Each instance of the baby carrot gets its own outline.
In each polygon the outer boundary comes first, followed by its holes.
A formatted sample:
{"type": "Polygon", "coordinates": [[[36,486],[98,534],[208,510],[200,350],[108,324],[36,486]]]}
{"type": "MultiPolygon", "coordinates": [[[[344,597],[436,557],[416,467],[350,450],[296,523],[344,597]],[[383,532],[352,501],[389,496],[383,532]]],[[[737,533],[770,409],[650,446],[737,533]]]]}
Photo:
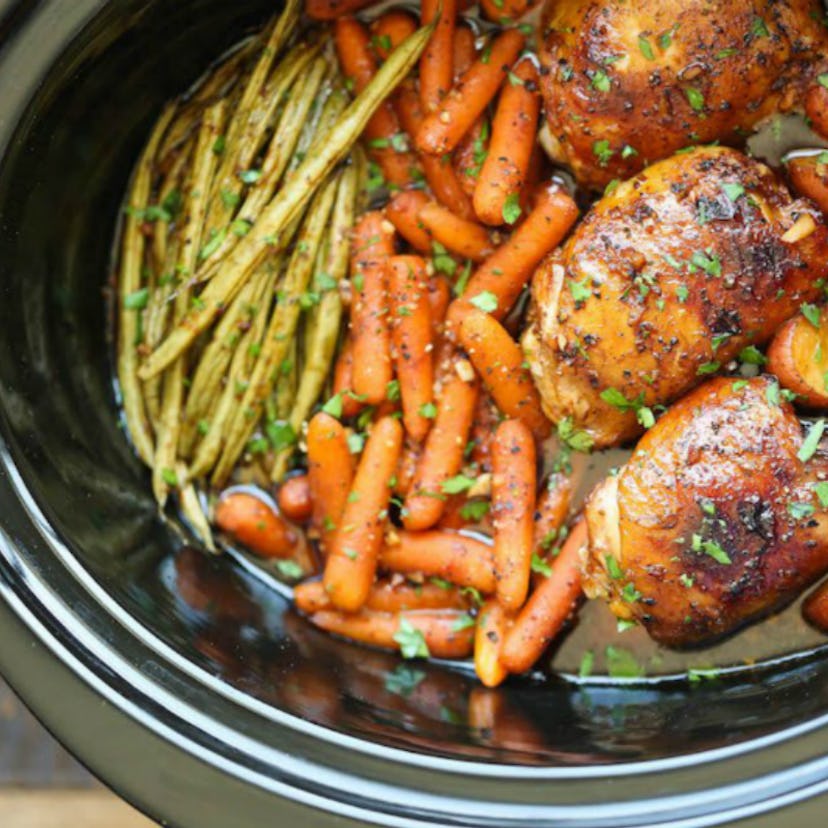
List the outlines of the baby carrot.
{"type": "Polygon", "coordinates": [[[512,21],[522,16],[532,7],[537,4],[537,0],[481,0],[481,9],[486,19],[495,22],[501,22],[505,20],[512,21]]]}
{"type": "MultiPolygon", "coordinates": [[[[471,219],[474,214],[471,200],[463,187],[451,162],[450,156],[442,157],[423,155],[419,158],[429,187],[436,198],[458,216],[471,219]]],[[[399,87],[395,97],[395,106],[401,123],[405,131],[413,141],[423,122],[423,113],[418,93],[411,83],[405,82],[399,87]]]]}
{"type": "Polygon", "coordinates": [[[214,522],[219,529],[229,534],[258,555],[268,558],[284,558],[290,556],[294,549],[297,539],[296,535],[274,510],[266,503],[254,495],[242,492],[234,492],[221,498],[215,507],[214,522]]]}
{"type": "Polygon", "coordinates": [[[319,412],[309,421],[307,435],[308,481],[312,506],[311,524],[319,535],[322,548],[327,550],[339,525],[352,482],[354,462],[347,443],[347,434],[340,422],[325,412],[319,412]]]}
{"type": "Polygon", "coordinates": [[[476,51],[475,34],[469,26],[465,25],[458,25],[455,29],[452,47],[453,59],[453,81],[456,82],[470,67],[473,64],[476,57],[476,51]]]}
{"type": "Polygon", "coordinates": [[[371,26],[372,37],[371,42],[377,54],[384,61],[404,40],[417,30],[417,22],[412,15],[401,9],[391,9],[379,17],[371,26]]]}
{"type": "Polygon", "coordinates": [[[448,306],[451,300],[451,292],[449,284],[446,278],[439,274],[433,274],[429,280],[428,295],[431,312],[431,318],[433,334],[433,339],[436,339],[441,330],[448,306]]]}
{"type": "Polygon", "coordinates": [[[473,197],[482,166],[487,156],[490,132],[489,122],[485,114],[476,119],[459,143],[453,154],[453,166],[464,192],[473,197]]]}
{"type": "Polygon", "coordinates": [[[406,440],[398,465],[397,472],[395,478],[394,493],[404,498],[408,493],[415,474],[420,455],[422,451],[422,445],[411,440],[406,440]]]}
{"type": "Polygon", "coordinates": [[[479,396],[473,424],[472,437],[473,447],[471,457],[472,461],[477,464],[480,472],[491,472],[491,446],[493,437],[500,419],[500,415],[490,394],[484,391],[479,396]]]}
{"type": "Polygon", "coordinates": [[[550,424],[543,413],[539,395],[533,383],[522,351],[504,328],[492,315],[473,308],[463,317],[458,333],[458,338],[499,409],[505,416],[521,420],[537,438],[542,439],[549,434],[550,424]]]}
{"type": "Polygon", "coordinates": [[[499,653],[508,628],[508,620],[503,608],[495,600],[487,600],[479,610],[475,634],[474,651],[474,660],[476,674],[485,687],[495,687],[502,683],[508,676],[508,672],[500,662],[499,653]]]}
{"type": "Polygon", "coordinates": [[[501,662],[510,673],[521,673],[530,669],[560,630],[566,620],[575,608],[581,592],[581,581],[580,554],[582,546],[587,542],[587,529],[585,521],[580,520],[573,528],[552,567],[551,573],[531,595],[528,601],[515,620],[514,625],[505,637],[500,655],[501,662]]]}
{"type": "Polygon", "coordinates": [[[456,0],[421,0],[421,24],[426,25],[432,22],[439,13],[440,17],[432,35],[422,54],[419,65],[420,93],[424,112],[428,113],[436,109],[451,87],[453,79],[453,44],[457,11],[456,0]]]}
{"type": "Polygon", "coordinates": [[[432,422],[424,413],[432,404],[433,397],[432,332],[426,264],[419,256],[393,256],[390,261],[391,304],[394,316],[392,327],[392,335],[396,373],[399,383],[404,425],[407,432],[416,442],[424,440],[432,422]]]}
{"type": "Polygon", "coordinates": [[[343,15],[349,14],[357,11],[377,1],[375,0],[306,0],[305,7],[306,12],[309,17],[315,20],[319,20],[330,21],[335,20],[343,15]]]}
{"type": "Polygon", "coordinates": [[[404,526],[410,530],[421,530],[430,528],[438,522],[442,514],[446,494],[443,490],[444,482],[459,473],[463,462],[463,454],[468,438],[474,412],[477,394],[477,384],[467,382],[455,375],[447,380],[438,401],[435,421],[427,436],[423,452],[420,458],[411,488],[405,500],[402,519],[404,526]]]}
{"type": "Polygon", "coordinates": [[[335,365],[333,381],[333,392],[342,402],[342,417],[349,418],[355,416],[361,410],[362,406],[353,388],[353,339],[349,334],[344,341],[335,365]]]}
{"type": "Polygon", "coordinates": [[[497,580],[497,600],[507,612],[514,613],[522,607],[528,593],[533,549],[533,530],[537,480],[535,443],[531,431],[519,420],[506,420],[497,427],[492,446],[492,468],[491,508],[494,524],[495,568],[497,580]]]}
{"type": "Polygon", "coordinates": [[[496,319],[502,319],[513,306],[540,261],[559,244],[574,223],[578,215],[578,209],[573,199],[556,184],[552,184],[541,193],[534,208],[507,240],[472,275],[462,296],[452,304],[449,310],[449,318],[452,324],[457,325],[464,312],[471,307],[470,300],[484,293],[491,293],[496,301],[496,308],[490,313],[496,319]]]}
{"type": "Polygon", "coordinates": [[[538,71],[531,60],[525,59],[518,62],[502,92],[492,124],[491,141],[488,154],[480,172],[473,200],[476,216],[488,225],[513,224],[520,212],[519,197],[526,180],[533,148],[535,143],[540,104],[538,71]]]}
{"type": "Polygon", "coordinates": [[[354,392],[370,404],[377,404],[386,398],[388,383],[392,380],[391,343],[389,326],[388,275],[388,260],[394,253],[394,241],[393,226],[385,220],[381,212],[375,211],[364,214],[355,227],[351,258],[351,283],[355,289],[351,309],[351,334],[353,341],[353,358],[352,379],[354,392]]]}
{"type": "MultiPolygon", "coordinates": [[[[416,160],[407,148],[407,143],[401,139],[401,130],[396,114],[390,102],[385,100],[378,108],[365,127],[364,136],[367,140],[370,154],[382,170],[387,181],[399,187],[406,187],[413,183],[412,170],[416,170],[416,160]]],[[[361,92],[377,73],[377,64],[371,52],[369,32],[356,18],[346,16],[336,19],[334,33],[337,52],[344,74],[353,81],[355,93],[361,92]]]]}
{"type": "Polygon", "coordinates": [[[417,148],[422,152],[439,156],[454,149],[479,115],[481,115],[495,95],[507,73],[524,45],[525,38],[517,29],[509,29],[500,34],[481,56],[462,76],[437,109],[427,115],[416,137],[417,148]]]}
{"type": "MultiPolygon", "coordinates": [[[[387,578],[379,580],[372,586],[364,607],[369,610],[394,613],[403,611],[435,609],[468,609],[471,602],[468,596],[458,588],[450,585],[440,585],[430,582],[415,584],[405,581],[398,583],[387,578]]],[[[308,580],[294,587],[294,602],[300,611],[307,614],[334,608],[321,580],[308,580]]]]}
{"type": "Polygon", "coordinates": [[[492,594],[496,588],[493,547],[475,538],[449,531],[433,531],[417,532],[395,531],[389,537],[380,554],[380,565],[386,571],[440,578],[461,587],[471,587],[485,594],[492,594]]]}
{"type": "Polygon", "coordinates": [[[466,658],[473,650],[473,626],[465,625],[466,613],[456,610],[425,610],[396,613],[385,613],[364,609],[354,614],[326,610],[310,615],[310,622],[323,630],[372,646],[401,651],[409,657],[466,658]]]}
{"type": "Polygon", "coordinates": [[[453,253],[476,262],[483,261],[494,252],[494,248],[486,228],[475,222],[458,217],[441,205],[431,202],[420,208],[419,219],[433,238],[453,253]]]}
{"type": "Polygon", "coordinates": [[[311,517],[313,508],[310,492],[310,487],[308,475],[303,474],[290,477],[279,487],[277,500],[281,513],[290,520],[299,523],[303,523],[311,517]]]}
{"type": "Polygon", "coordinates": [[[400,235],[419,252],[430,254],[432,249],[432,242],[431,235],[419,219],[419,210],[429,202],[428,196],[422,190],[407,190],[396,194],[386,206],[385,210],[387,218],[394,226],[400,235]]]}
{"type": "Polygon", "coordinates": [[[364,448],[342,516],[331,544],[324,572],[324,583],[334,605],[343,610],[353,612],[363,606],[373,582],[379,553],[383,540],[383,528],[386,522],[392,482],[402,446],[403,430],[396,418],[384,417],[374,424],[364,448]]]}

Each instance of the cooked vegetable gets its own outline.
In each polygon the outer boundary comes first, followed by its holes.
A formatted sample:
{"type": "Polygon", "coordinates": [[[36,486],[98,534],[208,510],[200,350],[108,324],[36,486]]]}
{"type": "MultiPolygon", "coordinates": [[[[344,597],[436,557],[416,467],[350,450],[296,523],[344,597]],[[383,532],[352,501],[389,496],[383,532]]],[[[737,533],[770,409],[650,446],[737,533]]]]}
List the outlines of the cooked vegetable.
{"type": "Polygon", "coordinates": [[[348,446],[346,430],[336,419],[323,411],[316,414],[309,423],[307,437],[308,478],[313,511],[310,524],[318,534],[323,551],[327,551],[341,520],[353,479],[354,463],[348,446]]]}
{"type": "Polygon", "coordinates": [[[517,29],[509,29],[498,36],[484,54],[464,74],[436,110],[427,115],[417,135],[416,141],[417,147],[422,152],[439,156],[454,149],[477,118],[493,99],[524,44],[524,37],[517,29]]]}
{"type": "Polygon", "coordinates": [[[403,523],[408,530],[423,530],[434,526],[442,515],[445,497],[444,484],[459,472],[462,466],[464,448],[468,440],[477,394],[476,384],[455,376],[445,384],[437,400],[434,423],[428,433],[423,452],[419,460],[410,491],[405,500],[402,516],[403,523]]]}
{"type": "Polygon", "coordinates": [[[499,603],[507,612],[514,613],[524,604],[528,592],[533,549],[533,528],[537,482],[535,445],[532,433],[521,420],[506,420],[497,427],[492,446],[492,467],[491,510],[494,522],[495,569],[497,582],[496,596],[499,603]]]}
{"type": "Polygon", "coordinates": [[[392,614],[364,609],[354,614],[331,611],[320,611],[310,616],[310,622],[321,628],[347,638],[377,647],[398,650],[407,658],[465,658],[472,652],[473,640],[473,626],[463,626],[462,621],[469,616],[457,610],[423,610],[392,614]]]}
{"type": "Polygon", "coordinates": [[[437,109],[452,86],[453,80],[453,46],[457,9],[455,0],[421,0],[421,20],[424,25],[435,23],[434,31],[421,57],[419,67],[420,94],[424,113],[429,113],[437,109]]]}
{"type": "MultiPolygon", "coordinates": [[[[465,191],[451,163],[451,157],[447,155],[439,157],[421,153],[419,158],[427,184],[438,201],[462,218],[471,219],[474,214],[471,200],[465,191]]],[[[420,97],[414,85],[408,82],[403,82],[396,95],[395,102],[400,121],[412,143],[421,129],[424,118],[420,97]]]]}
{"type": "Polygon", "coordinates": [[[118,374],[126,424],[137,453],[146,464],[152,465],[155,450],[138,377],[138,356],[136,345],[141,341],[140,332],[141,316],[148,290],[142,287],[142,270],[147,240],[141,230],[142,215],[150,202],[153,170],[157,151],[166,130],[175,113],[175,106],[167,107],[157,123],[135,169],[128,199],[128,208],[124,222],[118,290],[118,374]]]}
{"type": "Polygon", "coordinates": [[[471,588],[485,594],[491,594],[495,592],[494,554],[492,546],[470,536],[448,531],[424,531],[420,532],[394,531],[381,550],[380,564],[383,569],[408,575],[422,575],[443,579],[457,586],[471,588]]]}
{"type": "Polygon", "coordinates": [[[425,260],[416,256],[395,256],[390,259],[390,297],[393,310],[392,331],[396,368],[403,413],[403,422],[407,433],[416,441],[422,441],[428,432],[432,421],[422,413],[433,404],[432,326],[428,279],[425,260]]]}
{"type": "Polygon", "coordinates": [[[392,489],[392,480],[402,447],[403,431],[398,421],[389,417],[384,417],[375,423],[363,450],[349,496],[329,550],[324,576],[325,587],[336,607],[349,612],[354,612],[364,605],[375,575],[377,560],[383,540],[383,529],[387,520],[387,511],[392,489]]]}
{"type": "Polygon", "coordinates": [[[502,92],[492,124],[491,142],[476,185],[473,202],[476,216],[488,225],[514,224],[520,214],[520,195],[527,179],[532,152],[535,145],[540,104],[538,69],[528,57],[518,62],[502,92]]]}
{"type": "Polygon", "coordinates": [[[351,283],[354,287],[351,314],[350,328],[353,345],[353,365],[352,372],[354,391],[368,403],[376,404],[385,399],[388,385],[392,378],[391,343],[389,311],[388,280],[389,259],[394,253],[394,230],[379,211],[364,214],[354,229],[351,258],[351,283]]]}
{"type": "MultiPolygon", "coordinates": [[[[542,410],[539,396],[530,376],[522,351],[508,333],[490,313],[473,308],[463,317],[458,333],[458,338],[489,392],[503,415],[521,420],[539,440],[543,438],[550,432],[550,425],[542,410]]],[[[484,294],[479,294],[480,298],[489,298],[484,294]]]]}
{"type": "Polygon", "coordinates": [[[306,473],[288,478],[279,488],[277,501],[281,513],[290,520],[299,523],[303,523],[311,517],[313,510],[313,504],[311,493],[310,479],[306,473]]]}
{"type": "Polygon", "coordinates": [[[548,253],[557,246],[575,222],[578,212],[575,202],[559,185],[553,183],[543,189],[538,198],[535,207],[509,238],[471,276],[461,298],[456,301],[449,310],[449,318],[457,325],[473,299],[485,293],[493,296],[491,315],[498,320],[506,316],[527,284],[534,269],[548,253]]]}
{"type": "Polygon", "coordinates": [[[394,226],[399,234],[418,251],[424,253],[430,253],[432,249],[432,238],[430,233],[425,227],[419,217],[419,212],[429,201],[428,196],[420,190],[411,190],[396,194],[386,207],[385,212],[388,219],[394,226]]]}
{"type": "Polygon", "coordinates": [[[812,306],[805,306],[808,316],[801,313],[782,325],[775,335],[767,351],[767,370],[777,376],[783,386],[798,395],[797,403],[814,408],[828,407],[828,311],[812,306]]]}
{"type": "Polygon", "coordinates": [[[502,683],[508,676],[508,672],[500,662],[499,653],[508,628],[507,616],[502,606],[496,600],[488,600],[480,608],[475,632],[474,653],[474,661],[476,674],[482,683],[487,687],[495,687],[502,683]]]}
{"type": "MultiPolygon", "coordinates": [[[[407,150],[407,142],[400,140],[402,136],[400,124],[390,101],[383,101],[366,125],[364,131],[370,156],[378,163],[386,180],[399,187],[404,187],[413,183],[412,170],[416,169],[416,158],[407,150]]],[[[353,81],[355,90],[360,93],[377,74],[377,64],[371,52],[371,39],[367,28],[354,18],[342,17],[337,20],[335,26],[335,38],[337,53],[345,75],[353,81]]]]}
{"type": "Polygon", "coordinates": [[[232,492],[221,499],[215,507],[214,518],[215,523],[220,530],[228,533],[258,555],[268,558],[285,558],[290,556],[294,549],[297,539],[296,535],[271,507],[258,497],[244,492],[232,492]]]}
{"type": "Polygon", "coordinates": [[[311,199],[319,186],[337,163],[343,159],[375,110],[416,61],[432,30],[426,28],[420,30],[397,49],[382,66],[373,79],[347,109],[317,154],[307,157],[300,165],[292,179],[264,209],[251,229],[223,262],[199,296],[198,306],[186,315],[148,359],[139,371],[139,377],[146,379],[160,372],[184,351],[213,321],[222,308],[231,301],[259,263],[269,254],[286,246],[289,240],[284,233],[311,199]]]}
{"type": "Polygon", "coordinates": [[[469,221],[454,215],[447,209],[435,203],[431,202],[423,205],[419,213],[419,219],[435,241],[444,246],[450,251],[464,258],[477,262],[482,261],[492,254],[494,248],[487,229],[473,221],[469,221]]]}
{"type": "Polygon", "coordinates": [[[371,43],[375,51],[381,60],[385,60],[404,40],[415,32],[417,28],[417,20],[409,13],[401,9],[391,9],[382,15],[372,24],[371,29],[372,34],[371,43]]]}
{"type": "MultiPolygon", "coordinates": [[[[429,582],[422,584],[415,584],[405,581],[400,583],[390,579],[380,579],[373,584],[365,604],[365,609],[393,613],[415,610],[454,609],[467,610],[471,604],[470,598],[457,587],[429,582]]],[[[314,580],[297,585],[294,589],[294,600],[298,609],[307,614],[334,608],[322,581],[314,580]]]]}
{"type": "Polygon", "coordinates": [[[587,540],[586,523],[580,519],[574,526],[552,567],[551,573],[531,594],[528,601],[515,619],[514,624],[505,637],[500,654],[500,662],[510,673],[523,673],[530,669],[540,657],[545,649],[560,631],[564,623],[574,610],[581,593],[580,551],[587,540]]]}

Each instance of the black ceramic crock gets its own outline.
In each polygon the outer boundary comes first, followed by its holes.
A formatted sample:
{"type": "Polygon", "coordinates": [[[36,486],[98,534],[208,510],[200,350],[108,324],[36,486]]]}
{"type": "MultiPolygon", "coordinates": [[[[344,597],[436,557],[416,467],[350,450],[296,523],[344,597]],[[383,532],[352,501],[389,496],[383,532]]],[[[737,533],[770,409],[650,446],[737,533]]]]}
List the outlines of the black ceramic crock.
{"type": "Polygon", "coordinates": [[[682,684],[621,686],[559,680],[518,682],[490,692],[450,666],[400,663],[395,657],[352,647],[318,634],[290,612],[286,600],[231,559],[211,560],[182,546],[177,533],[157,517],[145,475],[119,428],[112,382],[103,285],[108,279],[110,243],[131,165],[163,100],[187,87],[218,54],[275,10],[266,0],[24,0],[0,6],[0,669],[44,723],[104,781],[157,820],[179,826],[498,826],[703,826],[747,818],[755,826],[824,824],[819,796],[828,786],[828,662],[805,660],[778,671],[693,687],[682,684]]]}

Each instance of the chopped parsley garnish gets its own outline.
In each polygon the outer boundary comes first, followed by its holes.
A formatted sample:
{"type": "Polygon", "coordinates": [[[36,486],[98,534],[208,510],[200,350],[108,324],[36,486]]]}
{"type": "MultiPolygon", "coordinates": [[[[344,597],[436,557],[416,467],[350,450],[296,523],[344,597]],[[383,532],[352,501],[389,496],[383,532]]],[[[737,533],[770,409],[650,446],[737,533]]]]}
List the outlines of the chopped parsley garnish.
{"type": "Polygon", "coordinates": [[[496,295],[490,291],[483,291],[476,295],[469,300],[471,304],[480,310],[490,314],[498,309],[498,300],[496,295]]]}
{"type": "Polygon", "coordinates": [[[766,358],[757,347],[753,345],[749,345],[742,349],[738,358],[743,363],[761,366],[768,362],[766,358]]]}
{"type": "Polygon", "coordinates": [[[655,59],[655,57],[652,46],[647,38],[643,35],[639,35],[638,40],[639,49],[641,53],[646,59],[651,61],[655,59]]]}
{"type": "Polygon", "coordinates": [[[623,648],[612,645],[607,645],[605,652],[608,674],[613,678],[641,678],[645,673],[644,667],[640,666],[631,652],[623,648]]]}
{"type": "Polygon", "coordinates": [[[568,279],[568,284],[573,300],[578,304],[585,302],[592,296],[592,291],[588,284],[589,277],[586,277],[582,282],[578,282],[572,279],[568,279]]]}
{"type": "Polygon", "coordinates": [[[800,310],[803,315],[813,327],[819,329],[820,325],[820,309],[815,305],[807,303],[803,303],[800,307],[800,310]]]}
{"type": "Polygon", "coordinates": [[[689,86],[684,89],[686,97],[692,109],[696,112],[702,112],[705,107],[705,99],[703,93],[695,87],[689,86]]]}
{"type": "Polygon", "coordinates": [[[295,561],[288,559],[284,559],[275,561],[275,565],[280,575],[291,580],[297,580],[303,576],[304,572],[300,565],[295,561]]]}
{"type": "Polygon", "coordinates": [[[143,288],[127,294],[123,298],[123,305],[126,310],[142,310],[148,305],[149,292],[149,288],[143,288]]]}
{"type": "Polygon", "coordinates": [[[561,442],[573,450],[584,453],[590,452],[593,446],[594,442],[593,438],[585,431],[575,428],[573,421],[571,417],[566,417],[559,422],[557,426],[557,435],[561,442]]]}
{"type": "Polygon", "coordinates": [[[463,505],[460,510],[460,514],[463,519],[472,522],[479,522],[488,513],[490,506],[489,500],[471,500],[463,505]]]}
{"type": "Polygon", "coordinates": [[[811,459],[816,452],[825,429],[825,419],[819,419],[812,425],[797,454],[797,458],[802,462],[806,462],[811,459]]]}
{"type": "Polygon", "coordinates": [[[608,75],[602,70],[598,69],[593,72],[591,79],[591,83],[592,87],[601,92],[609,92],[611,88],[611,81],[608,75]]]}
{"type": "Polygon", "coordinates": [[[828,481],[822,481],[814,484],[813,488],[819,502],[823,508],[828,508],[828,481]]]}
{"type": "Polygon", "coordinates": [[[396,643],[400,646],[400,651],[403,657],[407,659],[422,658],[428,658],[430,655],[429,650],[422,632],[411,624],[404,616],[400,621],[398,629],[393,638],[396,643]]]}
{"type": "Polygon", "coordinates": [[[533,553],[531,560],[531,571],[547,577],[552,574],[552,570],[548,563],[536,553],[533,553]]]}
{"type": "Polygon", "coordinates": [[[442,482],[441,488],[444,493],[449,494],[458,494],[469,490],[475,484],[475,480],[462,474],[458,474],[442,482]]]}
{"type": "Polygon", "coordinates": [[[593,153],[598,161],[600,166],[606,166],[614,154],[614,152],[611,148],[608,140],[604,139],[593,142],[593,153]]]}
{"type": "Polygon", "coordinates": [[[428,419],[434,419],[437,415],[437,406],[432,402],[421,404],[417,412],[422,416],[428,419]]]}
{"type": "Polygon", "coordinates": [[[503,205],[502,212],[502,216],[505,223],[511,225],[515,223],[521,215],[522,212],[518,193],[511,193],[506,199],[503,205]]]}

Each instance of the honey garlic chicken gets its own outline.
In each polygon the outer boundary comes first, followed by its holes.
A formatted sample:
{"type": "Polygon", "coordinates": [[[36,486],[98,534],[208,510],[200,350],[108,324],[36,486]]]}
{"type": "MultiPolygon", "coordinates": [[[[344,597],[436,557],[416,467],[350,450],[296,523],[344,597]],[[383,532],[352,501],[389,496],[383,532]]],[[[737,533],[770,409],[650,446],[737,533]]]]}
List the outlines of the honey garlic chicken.
{"type": "Polygon", "coordinates": [[[548,152],[557,160],[570,166],[581,185],[600,189],[613,179],[626,177],[686,146],[718,140],[739,147],[758,123],[773,113],[805,109],[808,89],[819,89],[814,79],[825,69],[828,52],[828,30],[823,23],[826,11],[818,0],[552,0],[548,0],[541,28],[541,56],[545,69],[542,82],[549,128],[548,152]]]}
{"type": "Polygon", "coordinates": [[[828,274],[828,233],[820,213],[808,201],[794,199],[776,175],[764,165],[732,149],[708,147],[677,155],[654,165],[597,202],[565,244],[546,258],[534,275],[529,320],[522,342],[547,414],[554,423],[570,417],[574,426],[589,433],[596,447],[612,446],[636,436],[651,417],[651,408],[670,403],[736,357],[745,346],[765,343],[783,321],[820,294],[820,280],[828,274]]]}
{"type": "Polygon", "coordinates": [[[828,569],[828,511],[824,507],[828,475],[828,447],[819,446],[820,432],[803,428],[772,377],[764,376],[750,381],[716,377],[681,400],[643,437],[633,455],[616,477],[610,477],[595,489],[585,507],[591,545],[585,565],[585,592],[592,597],[605,597],[617,617],[639,621],[654,639],[671,647],[706,643],[786,603],[828,569]]]}

